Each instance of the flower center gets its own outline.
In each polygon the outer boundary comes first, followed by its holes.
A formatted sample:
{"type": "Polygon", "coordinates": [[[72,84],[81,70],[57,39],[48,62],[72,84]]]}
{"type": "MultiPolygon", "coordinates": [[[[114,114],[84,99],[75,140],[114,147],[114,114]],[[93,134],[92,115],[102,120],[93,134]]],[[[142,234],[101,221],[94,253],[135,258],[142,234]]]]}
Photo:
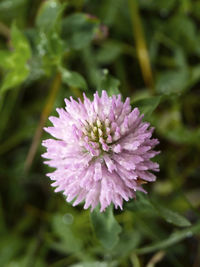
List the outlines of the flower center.
{"type": "Polygon", "coordinates": [[[112,127],[109,120],[107,119],[103,122],[98,118],[91,124],[87,123],[89,124],[83,129],[84,137],[84,145],[87,151],[91,153],[92,155],[97,156],[101,154],[103,152],[108,152],[109,150],[109,146],[113,141],[112,127]]]}

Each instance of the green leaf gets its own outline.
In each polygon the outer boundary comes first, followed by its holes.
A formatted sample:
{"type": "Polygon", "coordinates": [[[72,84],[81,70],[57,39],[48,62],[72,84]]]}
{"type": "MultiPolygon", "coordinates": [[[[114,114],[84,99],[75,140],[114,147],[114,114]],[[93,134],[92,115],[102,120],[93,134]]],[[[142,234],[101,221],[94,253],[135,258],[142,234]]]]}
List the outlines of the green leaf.
{"type": "Polygon", "coordinates": [[[7,90],[20,84],[26,79],[29,73],[29,69],[25,67],[18,67],[7,74],[3,82],[3,84],[1,88],[1,93],[2,93],[7,90]]]}
{"type": "Polygon", "coordinates": [[[146,194],[140,192],[136,192],[136,199],[134,199],[126,203],[125,202],[125,207],[129,210],[134,212],[138,212],[144,214],[145,216],[150,215],[151,217],[155,216],[159,215],[158,214],[151,202],[148,195],[144,195],[146,194]]]}
{"type": "Polygon", "coordinates": [[[162,98],[161,96],[153,96],[155,97],[150,97],[138,100],[134,102],[133,101],[133,106],[136,107],[138,107],[141,113],[143,113],[145,116],[145,118],[149,118],[152,113],[157,107],[159,104],[162,98]]]}
{"type": "Polygon", "coordinates": [[[188,87],[189,78],[189,73],[186,68],[182,70],[170,71],[166,71],[162,73],[159,74],[156,81],[156,90],[158,93],[165,94],[180,94],[185,91],[188,87]]]}
{"type": "Polygon", "coordinates": [[[62,68],[61,70],[62,76],[62,81],[68,85],[68,86],[77,88],[85,90],[87,90],[87,84],[84,78],[79,73],[72,71],[67,70],[62,68]]]}
{"type": "Polygon", "coordinates": [[[62,251],[66,253],[67,252],[71,252],[69,253],[81,251],[82,247],[82,240],[75,235],[75,233],[74,233],[71,225],[67,224],[63,218],[63,215],[59,214],[55,214],[57,215],[54,215],[52,223],[53,230],[58,237],[60,238],[61,242],[62,243],[57,242],[57,243],[52,244],[54,248],[62,251]]]}
{"type": "Polygon", "coordinates": [[[182,123],[181,114],[179,109],[175,108],[176,109],[169,109],[165,112],[158,115],[160,116],[155,116],[156,120],[157,131],[163,136],[167,139],[178,144],[199,144],[200,132],[200,127],[195,128],[197,129],[192,129],[188,127],[187,127],[182,123]]]}
{"type": "Polygon", "coordinates": [[[197,36],[197,32],[196,25],[192,19],[188,16],[185,16],[185,14],[176,14],[176,15],[171,17],[171,18],[166,25],[165,32],[166,30],[166,35],[169,36],[173,40],[189,54],[194,53],[196,49],[197,49],[199,45],[196,36],[197,36]],[[176,25],[176,27],[173,26],[176,25]]]}
{"type": "Polygon", "coordinates": [[[113,251],[114,258],[121,258],[125,257],[136,248],[137,248],[141,240],[141,233],[136,229],[131,230],[133,231],[128,231],[124,232],[120,235],[120,239],[118,243],[115,247],[113,251]]]}
{"type": "Polygon", "coordinates": [[[163,217],[167,222],[175,225],[181,227],[187,227],[191,225],[191,223],[184,217],[178,213],[171,210],[161,205],[161,204],[154,201],[153,204],[156,210],[157,210],[161,217],[163,217]]]}
{"type": "Polygon", "coordinates": [[[81,49],[89,45],[94,38],[99,26],[99,21],[97,18],[91,17],[89,15],[82,13],[77,13],[71,15],[64,19],[63,18],[62,31],[62,36],[68,48],[77,49],[81,49]]]}
{"type": "Polygon", "coordinates": [[[100,94],[102,90],[106,90],[109,96],[116,95],[116,94],[120,94],[119,88],[120,82],[119,80],[110,75],[108,70],[106,69],[104,69],[102,73],[102,74],[98,87],[98,91],[100,94]]]}
{"type": "Polygon", "coordinates": [[[58,68],[61,64],[62,58],[64,54],[65,50],[64,48],[64,44],[60,37],[58,33],[54,31],[47,34],[43,31],[39,33],[37,48],[39,56],[42,58],[43,65],[43,69],[44,69],[47,75],[52,73],[52,70],[55,71],[54,67],[58,68]]]}
{"type": "Polygon", "coordinates": [[[0,56],[2,56],[2,61],[0,65],[3,68],[7,75],[5,77],[1,86],[1,93],[2,93],[7,90],[17,86],[21,84],[27,77],[29,73],[29,67],[27,63],[31,56],[31,51],[30,46],[24,35],[18,29],[15,24],[12,25],[11,34],[11,42],[13,49],[14,50],[10,52],[6,51],[0,51],[0,56]]]}
{"type": "Polygon", "coordinates": [[[4,21],[10,24],[10,22],[14,20],[18,22],[18,23],[22,23],[27,20],[26,16],[26,12],[28,4],[28,0],[1,0],[0,3],[0,13],[1,21],[4,21]]]}
{"type": "Polygon", "coordinates": [[[172,246],[186,238],[191,237],[195,234],[200,232],[200,223],[198,223],[181,231],[177,231],[173,233],[167,238],[161,241],[159,241],[148,246],[135,250],[136,253],[141,254],[151,253],[158,250],[165,249],[171,246],[172,246]]]}
{"type": "Polygon", "coordinates": [[[6,70],[14,67],[15,65],[15,63],[12,57],[11,58],[11,54],[10,51],[4,50],[0,50],[0,59],[1,57],[0,63],[0,67],[6,70]]]}
{"type": "Polygon", "coordinates": [[[38,14],[37,19],[36,17],[37,33],[38,35],[36,40],[37,46],[37,51],[42,62],[42,66],[45,73],[49,76],[61,65],[62,60],[65,50],[64,43],[60,36],[61,26],[61,19],[64,9],[66,5],[65,4],[61,4],[56,0],[50,0],[44,2],[41,7],[38,14]]]}
{"type": "Polygon", "coordinates": [[[65,5],[61,5],[58,0],[47,0],[49,1],[44,1],[40,9],[36,19],[36,23],[37,27],[46,32],[47,32],[58,26],[58,20],[59,20],[61,16],[63,11],[64,11],[65,5]]]}
{"type": "Polygon", "coordinates": [[[187,128],[182,125],[174,125],[174,127],[170,127],[165,129],[165,132],[164,129],[161,130],[162,134],[168,139],[179,144],[199,144],[200,132],[200,128],[193,129],[187,128]]]}
{"type": "Polygon", "coordinates": [[[31,49],[29,44],[26,38],[23,33],[19,30],[15,24],[13,24],[11,30],[11,43],[14,50],[14,52],[18,53],[22,53],[20,55],[22,59],[24,62],[31,57],[31,49]]]}
{"type": "Polygon", "coordinates": [[[113,61],[117,59],[117,58],[121,53],[123,49],[121,44],[118,43],[113,41],[106,41],[108,42],[104,42],[103,46],[97,52],[96,58],[98,63],[105,64],[109,64],[113,62],[113,61]]]}
{"type": "Polygon", "coordinates": [[[119,239],[119,235],[121,231],[121,227],[115,219],[115,218],[113,214],[113,207],[109,206],[106,210],[105,212],[101,213],[97,207],[91,214],[91,221],[93,225],[95,233],[97,237],[103,246],[103,247],[107,249],[111,249],[118,243],[119,239]]]}
{"type": "Polygon", "coordinates": [[[173,211],[157,202],[151,199],[143,193],[137,192],[137,196],[136,200],[130,201],[130,202],[126,204],[126,206],[129,210],[143,212],[146,214],[151,213],[152,215],[161,216],[167,222],[175,225],[181,227],[187,227],[191,225],[191,224],[185,217],[181,215],[177,212],[173,211]]]}
{"type": "MultiPolygon", "coordinates": [[[[124,1],[122,0],[111,0],[103,2],[101,6],[100,5],[101,16],[105,24],[109,26],[109,27],[113,26],[116,22],[116,20],[121,22],[121,20],[118,20],[118,15],[123,15],[119,12],[121,11],[123,6],[124,6],[124,1]]],[[[124,27],[124,24],[123,25],[124,27]]]]}

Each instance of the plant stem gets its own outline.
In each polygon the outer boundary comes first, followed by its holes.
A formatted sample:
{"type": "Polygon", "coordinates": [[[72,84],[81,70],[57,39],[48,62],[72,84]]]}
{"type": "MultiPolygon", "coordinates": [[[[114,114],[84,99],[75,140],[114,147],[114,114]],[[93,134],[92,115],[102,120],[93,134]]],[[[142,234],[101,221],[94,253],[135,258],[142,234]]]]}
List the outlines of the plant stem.
{"type": "Polygon", "coordinates": [[[59,73],[58,72],[53,82],[47,101],[41,114],[40,120],[35,133],[34,137],[27,156],[25,163],[25,169],[27,172],[30,168],[34,159],[35,155],[37,151],[38,145],[40,141],[40,139],[42,135],[42,131],[48,117],[51,111],[56,98],[56,96],[60,87],[61,83],[61,74],[59,73]]]}
{"type": "Polygon", "coordinates": [[[138,4],[137,0],[129,0],[130,12],[133,30],[133,33],[136,45],[136,49],[138,57],[139,62],[141,69],[144,81],[147,87],[151,89],[151,93],[154,93],[154,87],[153,76],[151,67],[150,62],[149,55],[144,35],[141,19],[139,11],[138,4]]]}

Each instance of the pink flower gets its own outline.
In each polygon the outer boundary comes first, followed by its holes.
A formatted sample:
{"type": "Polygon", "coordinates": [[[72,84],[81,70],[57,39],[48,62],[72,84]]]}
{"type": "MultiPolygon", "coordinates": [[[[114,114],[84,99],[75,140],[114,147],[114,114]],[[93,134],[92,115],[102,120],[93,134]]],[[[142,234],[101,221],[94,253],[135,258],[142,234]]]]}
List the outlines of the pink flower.
{"type": "Polygon", "coordinates": [[[160,152],[153,151],[154,146],[159,143],[157,139],[151,139],[153,128],[149,128],[149,123],[142,122],[143,115],[140,115],[138,108],[131,109],[129,97],[123,104],[121,99],[121,95],[109,97],[104,90],[100,98],[97,92],[93,95],[95,100],[91,101],[84,95],[83,103],[79,98],[76,102],[71,96],[70,101],[65,98],[66,108],[56,109],[60,117],[49,117],[54,127],[48,127],[44,129],[56,139],[50,139],[44,140],[42,144],[47,148],[47,152],[41,155],[49,160],[44,163],[57,169],[52,173],[46,175],[54,181],[52,185],[56,187],[55,192],[62,191],[67,198],[66,200],[70,202],[75,199],[72,206],[74,206],[85,200],[84,209],[91,207],[92,210],[100,203],[102,211],[113,202],[116,209],[119,206],[122,210],[123,200],[128,200],[135,197],[135,193],[137,190],[145,192],[141,185],[142,183],[155,181],[156,177],[149,171],[159,171],[159,165],[150,159],[160,152]]]}

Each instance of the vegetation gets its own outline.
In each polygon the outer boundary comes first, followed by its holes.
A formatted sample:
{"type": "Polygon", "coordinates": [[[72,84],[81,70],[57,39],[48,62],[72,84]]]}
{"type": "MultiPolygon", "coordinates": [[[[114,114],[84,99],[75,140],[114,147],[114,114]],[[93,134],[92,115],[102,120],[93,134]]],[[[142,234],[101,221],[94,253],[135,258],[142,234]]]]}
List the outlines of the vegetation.
{"type": "Polygon", "coordinates": [[[66,266],[81,267],[111,267],[118,266],[151,267],[155,266],[196,267],[200,266],[200,183],[199,179],[200,125],[200,29],[200,2],[192,0],[70,0],[1,0],[0,5],[0,127],[0,235],[0,266],[13,267],[41,267],[45,266],[58,267],[66,266]],[[146,185],[148,195],[137,194],[137,199],[126,203],[123,211],[115,210],[113,216],[112,207],[100,216],[98,212],[91,215],[89,210],[83,210],[81,205],[75,208],[66,202],[62,194],[55,194],[50,184],[50,180],[44,175],[51,170],[42,163],[41,155],[44,151],[40,141],[49,135],[43,132],[43,127],[51,124],[47,119],[50,114],[56,114],[55,107],[64,107],[64,98],[69,96],[80,97],[84,91],[90,98],[96,90],[107,90],[110,95],[120,92],[124,98],[130,96],[133,107],[138,106],[155,128],[154,136],[161,140],[158,149],[162,153],[156,157],[161,170],[155,183],[146,185]]]}

